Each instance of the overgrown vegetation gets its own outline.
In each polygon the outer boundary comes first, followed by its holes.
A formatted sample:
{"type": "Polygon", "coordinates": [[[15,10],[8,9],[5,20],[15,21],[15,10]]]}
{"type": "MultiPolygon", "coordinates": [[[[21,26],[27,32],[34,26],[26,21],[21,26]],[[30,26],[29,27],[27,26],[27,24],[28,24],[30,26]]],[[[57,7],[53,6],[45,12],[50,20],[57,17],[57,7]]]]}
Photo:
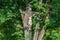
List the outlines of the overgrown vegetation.
{"type": "MultiPolygon", "coordinates": [[[[47,2],[47,0],[42,0],[42,2],[43,3],[39,4],[41,1],[39,0],[0,0],[0,40],[25,40],[25,34],[24,30],[25,32],[24,26],[24,22],[23,24],[24,16],[22,19],[22,15],[20,14],[22,14],[20,10],[20,9],[24,11],[26,11],[24,10],[28,9],[28,5],[32,5],[31,6],[32,11],[31,9],[32,15],[28,15],[31,16],[32,16],[32,24],[31,33],[32,31],[31,35],[32,33],[32,39],[30,40],[33,40],[34,36],[34,34],[36,27],[36,26],[39,21],[39,26],[37,30],[38,30],[38,36],[39,36],[43,27],[46,28],[44,34],[43,39],[41,40],[60,40],[60,0],[51,0],[53,1],[50,0],[50,2],[47,2]],[[38,13],[39,13],[39,14],[38,15],[38,13]],[[39,18],[39,19],[38,20],[38,18],[39,18]]],[[[30,13],[28,10],[26,12],[28,11],[30,13]]],[[[37,39],[39,39],[38,37],[37,39]]]]}

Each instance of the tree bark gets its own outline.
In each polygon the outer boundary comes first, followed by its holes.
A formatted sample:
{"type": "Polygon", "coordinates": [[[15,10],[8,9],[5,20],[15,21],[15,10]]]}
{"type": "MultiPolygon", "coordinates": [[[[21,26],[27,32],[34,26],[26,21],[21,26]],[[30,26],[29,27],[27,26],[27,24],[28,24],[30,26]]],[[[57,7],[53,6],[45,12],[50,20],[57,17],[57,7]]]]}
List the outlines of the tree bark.
{"type": "Polygon", "coordinates": [[[39,22],[35,25],[37,26],[35,28],[33,40],[38,40],[38,34],[39,22]]]}
{"type": "MultiPolygon", "coordinates": [[[[48,13],[47,11],[46,19],[49,19],[50,15],[51,14],[49,14],[51,10],[50,3],[51,5],[51,0],[47,0],[46,3],[48,4],[47,7],[48,13]]],[[[44,35],[45,33],[46,27],[44,26],[41,31],[39,36],[38,40],[43,40],[44,35]]]]}
{"type": "Polygon", "coordinates": [[[38,40],[42,40],[44,36],[46,28],[45,29],[44,25],[40,33],[38,40]]]}
{"type": "Polygon", "coordinates": [[[24,29],[25,40],[31,40],[32,36],[30,35],[32,35],[31,31],[32,23],[32,13],[30,5],[29,5],[26,10],[27,11],[22,11],[20,8],[20,10],[22,17],[22,18],[24,29]]]}
{"type": "MultiPolygon", "coordinates": [[[[36,13],[37,17],[37,20],[35,29],[34,33],[33,40],[38,40],[38,31],[40,23],[40,21],[39,23],[40,16],[39,12],[36,13]],[[38,14],[38,15],[37,16],[37,14],[38,14]]],[[[39,0],[39,5],[43,4],[42,3],[42,0],[39,0]]]]}
{"type": "Polygon", "coordinates": [[[34,12],[35,16],[37,16],[36,22],[36,26],[34,32],[33,40],[38,40],[38,31],[40,23],[39,21],[40,17],[39,12],[34,12]]]}

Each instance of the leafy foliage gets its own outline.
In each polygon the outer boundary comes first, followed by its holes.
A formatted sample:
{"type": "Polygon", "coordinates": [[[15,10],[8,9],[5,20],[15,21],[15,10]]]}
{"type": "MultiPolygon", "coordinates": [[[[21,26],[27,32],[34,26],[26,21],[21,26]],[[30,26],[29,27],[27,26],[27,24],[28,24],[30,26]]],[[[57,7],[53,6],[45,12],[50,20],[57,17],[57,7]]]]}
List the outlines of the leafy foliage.
{"type": "MultiPolygon", "coordinates": [[[[58,0],[53,0],[51,4],[52,10],[50,13],[50,18],[49,19],[45,19],[45,17],[48,11],[46,8],[47,4],[46,5],[46,0],[43,0],[43,2],[40,6],[38,3],[40,1],[36,0],[29,0],[28,2],[25,0],[0,0],[0,40],[24,40],[24,31],[21,17],[21,12],[20,14],[19,9],[26,10],[27,5],[26,4],[30,3],[32,6],[32,11],[35,11],[40,12],[40,23],[39,32],[41,28],[42,28],[45,24],[47,28],[45,34],[45,35],[43,39],[44,40],[60,40],[60,30],[59,32],[60,28],[60,1],[58,0]],[[18,26],[20,27],[17,27],[18,26]]],[[[36,24],[36,17],[38,16],[34,16],[32,17],[33,19],[32,18],[33,22],[32,28],[33,30],[32,29],[34,35],[34,31],[36,24]]]]}

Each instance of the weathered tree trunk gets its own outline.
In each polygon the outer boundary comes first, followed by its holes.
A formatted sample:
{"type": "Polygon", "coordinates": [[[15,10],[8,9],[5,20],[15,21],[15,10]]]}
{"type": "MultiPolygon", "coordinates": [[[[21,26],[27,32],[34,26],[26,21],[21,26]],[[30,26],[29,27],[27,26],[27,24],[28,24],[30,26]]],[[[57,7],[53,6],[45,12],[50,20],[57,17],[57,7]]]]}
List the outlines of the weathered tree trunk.
{"type": "MultiPolygon", "coordinates": [[[[33,36],[33,40],[38,40],[38,29],[39,29],[39,25],[40,25],[39,19],[40,19],[40,16],[38,12],[36,14],[37,15],[37,22],[36,22],[36,27],[35,27],[34,36],[33,36]],[[37,14],[38,14],[38,15],[37,14]]],[[[41,5],[42,4],[42,0],[39,0],[39,5],[41,5]]]]}
{"type": "Polygon", "coordinates": [[[34,32],[33,40],[38,40],[38,31],[40,23],[39,21],[40,17],[39,12],[35,12],[36,13],[34,13],[36,17],[37,15],[36,26],[34,32]]]}
{"type": "MultiPolygon", "coordinates": [[[[39,36],[38,40],[43,40],[44,35],[46,30],[46,26],[45,24],[42,28],[42,29],[39,36]]],[[[49,14],[47,14],[46,19],[46,20],[49,19],[49,14]]]]}
{"type": "Polygon", "coordinates": [[[45,32],[45,29],[47,28],[43,27],[40,33],[38,40],[42,40],[44,36],[45,32]]]}
{"type": "MultiPolygon", "coordinates": [[[[31,38],[29,40],[32,40],[32,10],[31,7],[29,7],[29,12],[28,11],[29,19],[28,19],[28,27],[29,27],[29,37],[31,38]]],[[[29,5],[30,6],[30,5],[29,5]]]]}
{"type": "MultiPolygon", "coordinates": [[[[44,35],[46,30],[46,25],[44,25],[40,33],[38,40],[43,40],[44,35]]],[[[46,20],[49,19],[49,14],[46,15],[46,20]]]]}
{"type": "Polygon", "coordinates": [[[37,23],[35,28],[33,40],[38,40],[38,33],[39,23],[37,23]]]}
{"type": "Polygon", "coordinates": [[[31,33],[32,21],[32,13],[30,5],[29,5],[26,10],[27,11],[22,11],[20,8],[20,10],[22,17],[22,18],[24,29],[25,40],[31,40],[31,34],[33,33],[31,33]]]}
{"type": "MultiPolygon", "coordinates": [[[[43,40],[44,35],[45,33],[46,27],[44,25],[40,33],[38,40],[43,40]]],[[[49,19],[50,15],[49,17],[49,14],[51,10],[52,9],[48,6],[47,5],[48,14],[47,12],[46,19],[49,19]]],[[[49,6],[51,2],[51,1],[52,0],[48,0],[46,1],[49,6]]]]}

